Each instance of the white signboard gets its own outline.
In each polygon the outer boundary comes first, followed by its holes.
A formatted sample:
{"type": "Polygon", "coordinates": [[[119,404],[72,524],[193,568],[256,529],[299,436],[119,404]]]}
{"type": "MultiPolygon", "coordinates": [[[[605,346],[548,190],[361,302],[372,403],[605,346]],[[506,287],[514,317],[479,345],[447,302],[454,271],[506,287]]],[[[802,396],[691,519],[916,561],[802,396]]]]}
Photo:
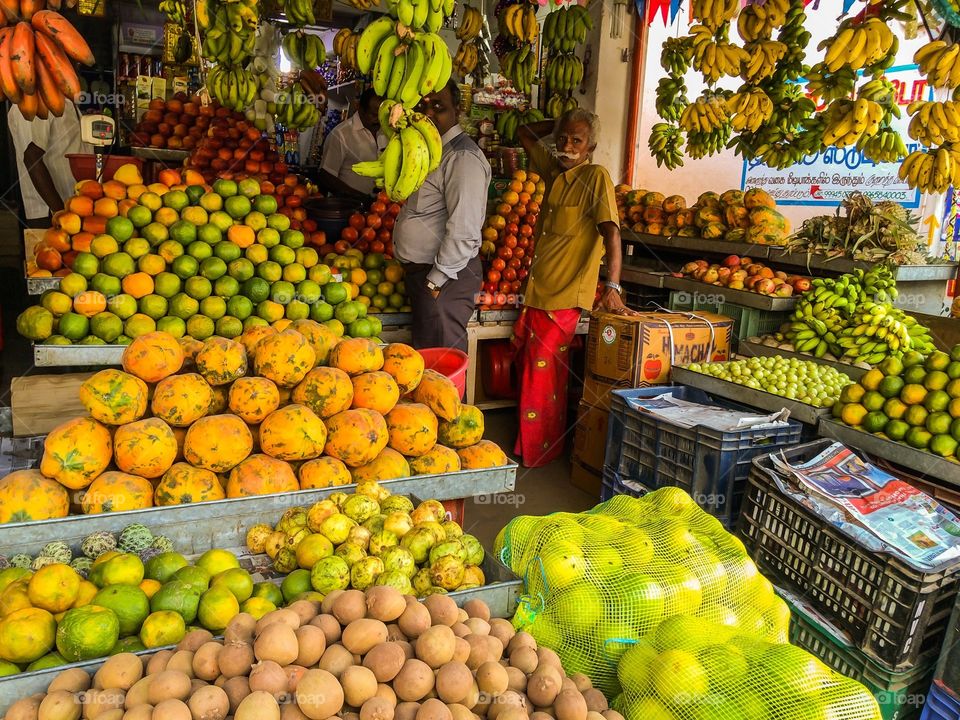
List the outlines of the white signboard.
{"type": "MultiPolygon", "coordinates": [[[[912,209],[920,208],[921,198],[919,190],[912,190],[898,177],[899,163],[886,163],[876,164],[866,159],[855,146],[842,148],[831,147],[796,164],[781,170],[771,168],[758,161],[744,161],[741,188],[758,187],[768,192],[780,206],[835,207],[849,192],[860,191],[875,201],[892,200],[912,209]]],[[[932,89],[928,88],[925,79],[918,73],[916,65],[895,66],[887,71],[887,76],[896,88],[897,98],[902,114],[900,119],[893,118],[892,128],[900,133],[904,139],[908,152],[920,148],[920,144],[908,138],[907,130],[910,120],[905,108],[917,99],[932,99],[932,89]]]]}

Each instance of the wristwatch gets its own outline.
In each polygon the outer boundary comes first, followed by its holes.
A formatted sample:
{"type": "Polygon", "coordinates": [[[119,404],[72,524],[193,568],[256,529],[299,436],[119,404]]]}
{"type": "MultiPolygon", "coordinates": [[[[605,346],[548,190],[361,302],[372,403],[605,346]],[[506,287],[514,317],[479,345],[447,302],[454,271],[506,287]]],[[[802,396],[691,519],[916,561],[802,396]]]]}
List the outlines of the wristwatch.
{"type": "Polygon", "coordinates": [[[429,291],[432,292],[438,292],[441,290],[441,286],[439,286],[432,282],[428,280],[426,284],[429,291]]]}
{"type": "Polygon", "coordinates": [[[623,289],[622,286],[616,283],[607,281],[604,284],[606,288],[612,289],[618,293],[622,294],[623,289]]]}

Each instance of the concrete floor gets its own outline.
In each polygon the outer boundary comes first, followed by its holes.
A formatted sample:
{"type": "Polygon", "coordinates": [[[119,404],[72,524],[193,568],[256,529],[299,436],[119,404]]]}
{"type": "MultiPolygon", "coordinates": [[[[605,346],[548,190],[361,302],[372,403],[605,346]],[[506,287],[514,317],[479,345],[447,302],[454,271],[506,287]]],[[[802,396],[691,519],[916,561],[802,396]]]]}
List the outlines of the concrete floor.
{"type": "MultiPolygon", "coordinates": [[[[492,549],[497,533],[514,517],[521,515],[544,515],[554,512],[578,512],[589,509],[598,503],[600,499],[581,490],[570,483],[569,447],[572,437],[572,428],[568,443],[568,451],[563,457],[544,467],[528,469],[520,467],[517,472],[515,492],[494,497],[485,496],[470,498],[466,502],[464,514],[464,530],[476,536],[486,548],[492,549]]],[[[516,435],[517,423],[516,411],[512,409],[485,412],[486,437],[496,442],[511,456],[516,435]]]]}

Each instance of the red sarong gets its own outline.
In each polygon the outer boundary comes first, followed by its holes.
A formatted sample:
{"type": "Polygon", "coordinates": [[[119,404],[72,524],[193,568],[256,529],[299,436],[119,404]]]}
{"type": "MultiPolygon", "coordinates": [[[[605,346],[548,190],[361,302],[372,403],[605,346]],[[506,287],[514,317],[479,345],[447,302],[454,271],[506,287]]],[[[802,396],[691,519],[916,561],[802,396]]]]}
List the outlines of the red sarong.
{"type": "Polygon", "coordinates": [[[567,387],[569,371],[569,348],[582,312],[578,309],[546,311],[525,306],[515,325],[513,341],[520,382],[519,403],[519,430],[514,452],[526,467],[536,467],[544,465],[559,457],[563,451],[566,431],[567,387]]]}

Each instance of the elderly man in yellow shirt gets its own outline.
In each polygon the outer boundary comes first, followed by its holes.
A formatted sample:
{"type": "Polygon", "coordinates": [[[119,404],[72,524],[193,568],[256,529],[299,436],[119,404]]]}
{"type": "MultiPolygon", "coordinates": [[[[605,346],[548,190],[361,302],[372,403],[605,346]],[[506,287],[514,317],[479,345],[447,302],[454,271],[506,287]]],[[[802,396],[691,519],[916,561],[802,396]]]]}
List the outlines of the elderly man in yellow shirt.
{"type": "Polygon", "coordinates": [[[621,249],[618,213],[613,183],[606,169],[589,161],[598,141],[599,125],[597,116],[583,109],[568,111],[558,119],[520,127],[519,138],[529,158],[531,169],[544,179],[546,187],[536,234],[535,254],[524,293],[524,308],[514,328],[514,344],[520,375],[519,432],[514,451],[526,467],[544,466],[563,452],[566,424],[568,353],[582,310],[592,310],[602,257],[606,256],[606,282],[597,307],[617,314],[633,314],[622,302],[620,285],[621,249]],[[556,149],[549,149],[542,140],[552,132],[556,149]]]}

